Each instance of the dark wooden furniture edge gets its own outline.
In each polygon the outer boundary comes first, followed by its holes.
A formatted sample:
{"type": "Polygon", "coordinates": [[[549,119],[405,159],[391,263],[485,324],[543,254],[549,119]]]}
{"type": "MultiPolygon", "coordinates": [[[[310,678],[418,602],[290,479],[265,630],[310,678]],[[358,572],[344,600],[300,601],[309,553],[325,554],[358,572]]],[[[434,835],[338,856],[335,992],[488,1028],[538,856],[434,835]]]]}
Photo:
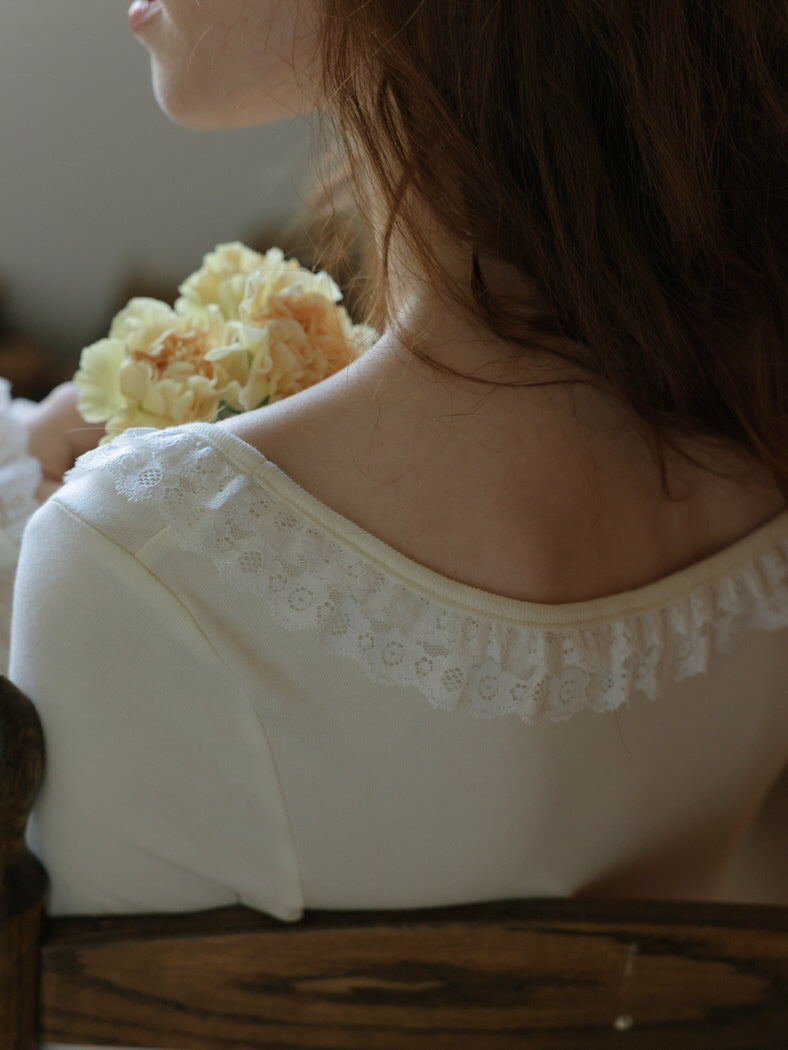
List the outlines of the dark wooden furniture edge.
{"type": "Polygon", "coordinates": [[[5,678],[0,677],[0,1048],[14,1050],[32,1045],[35,1028],[38,960],[38,948],[47,878],[42,866],[26,847],[24,837],[26,822],[43,775],[44,755],[43,735],[37,713],[28,699],[5,678]]]}
{"type": "Polygon", "coordinates": [[[68,945],[114,943],[127,937],[140,940],[256,933],[286,934],[305,929],[313,931],[372,928],[382,926],[399,928],[437,926],[454,923],[471,927],[504,924],[542,924],[573,923],[657,927],[677,924],[700,927],[788,932],[788,909],[771,905],[683,901],[564,898],[531,898],[406,910],[307,910],[302,920],[295,924],[280,921],[241,905],[187,913],[58,917],[46,919],[45,942],[51,948],[68,945]]]}
{"type": "Polygon", "coordinates": [[[42,1008],[43,1035],[64,1041],[86,1031],[97,1042],[160,1047],[162,1026],[175,1046],[205,1050],[221,1047],[256,1048],[351,1047],[391,1050],[481,1050],[607,1048],[621,1041],[628,1050],[782,1048],[788,1025],[788,934],[785,910],[764,906],[636,901],[547,900],[505,902],[405,912],[310,912],[300,924],[284,924],[240,907],[188,915],[51,920],[43,947],[42,1008]],[[101,985],[103,1017],[94,1015],[83,994],[92,981],[101,985]]]}

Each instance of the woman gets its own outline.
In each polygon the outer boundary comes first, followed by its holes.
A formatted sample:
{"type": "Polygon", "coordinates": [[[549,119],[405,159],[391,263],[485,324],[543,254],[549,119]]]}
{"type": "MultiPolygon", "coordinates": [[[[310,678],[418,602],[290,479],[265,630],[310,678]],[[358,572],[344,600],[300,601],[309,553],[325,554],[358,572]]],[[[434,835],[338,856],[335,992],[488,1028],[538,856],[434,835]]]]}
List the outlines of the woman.
{"type": "Polygon", "coordinates": [[[487,2],[135,0],[130,24],[151,54],[156,97],[173,118],[200,128],[261,122],[318,107],[337,122],[374,249],[380,342],[356,364],[310,391],[228,423],[126,434],[89,457],[28,528],[18,582],[11,674],[41,708],[49,769],[35,824],[35,841],[51,871],[53,911],[190,909],[240,901],[292,920],[306,907],[405,907],[534,894],[605,893],[703,898],[716,894],[729,859],[784,766],[788,747],[788,513],[788,433],[781,68],[786,42],[782,5],[744,2],[487,2]]]}

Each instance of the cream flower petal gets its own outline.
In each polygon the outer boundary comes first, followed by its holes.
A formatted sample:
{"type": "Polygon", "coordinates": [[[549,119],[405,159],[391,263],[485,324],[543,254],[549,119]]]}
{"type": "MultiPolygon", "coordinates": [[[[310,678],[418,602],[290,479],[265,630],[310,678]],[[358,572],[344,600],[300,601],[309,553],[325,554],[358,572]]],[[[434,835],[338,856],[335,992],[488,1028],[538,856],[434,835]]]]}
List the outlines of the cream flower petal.
{"type": "Polygon", "coordinates": [[[238,307],[245,294],[245,286],[248,275],[266,265],[265,257],[238,242],[218,245],[215,250],[204,257],[203,266],[184,281],[179,288],[179,297],[175,304],[176,313],[204,320],[206,311],[211,304],[218,307],[226,320],[235,320],[238,316],[238,307]]]}
{"type": "Polygon", "coordinates": [[[87,422],[98,423],[107,420],[123,406],[124,401],[120,385],[119,374],[125,352],[124,343],[120,340],[107,338],[90,345],[82,350],[79,368],[73,379],[78,393],[77,407],[80,414],[87,422]]]}
{"type": "Polygon", "coordinates": [[[127,340],[135,337],[139,338],[140,334],[150,329],[164,330],[171,325],[175,319],[174,311],[166,304],[155,299],[138,297],[131,300],[114,318],[110,330],[110,337],[127,340]]]}
{"type": "Polygon", "coordinates": [[[145,398],[148,386],[153,380],[153,370],[148,362],[126,359],[121,364],[118,377],[120,387],[124,400],[124,404],[131,406],[138,406],[142,404],[145,398]]]}
{"type": "Polygon", "coordinates": [[[106,436],[101,443],[111,439],[117,436],[127,429],[134,427],[153,427],[159,429],[163,429],[171,425],[171,421],[163,417],[146,412],[135,406],[124,406],[121,410],[114,414],[105,426],[106,436]]]}

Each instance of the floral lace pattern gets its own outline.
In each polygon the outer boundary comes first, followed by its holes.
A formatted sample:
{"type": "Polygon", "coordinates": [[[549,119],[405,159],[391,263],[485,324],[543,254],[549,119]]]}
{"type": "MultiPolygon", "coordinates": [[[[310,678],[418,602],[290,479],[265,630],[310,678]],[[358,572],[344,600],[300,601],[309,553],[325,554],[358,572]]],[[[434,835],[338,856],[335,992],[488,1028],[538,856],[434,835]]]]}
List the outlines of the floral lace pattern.
{"type": "Polygon", "coordinates": [[[20,411],[11,402],[8,382],[0,379],[0,528],[18,546],[25,523],[38,506],[34,493],[41,480],[41,468],[38,460],[27,453],[27,435],[19,419],[25,408],[20,411]]]}
{"type": "Polygon", "coordinates": [[[8,643],[10,634],[11,608],[16,567],[21,536],[26,522],[39,505],[34,494],[42,478],[39,460],[27,453],[27,434],[21,422],[25,411],[25,403],[11,402],[9,382],[0,378],[0,670],[5,670],[8,662],[8,643]]]}
{"type": "MultiPolygon", "coordinates": [[[[788,628],[788,539],[787,535],[737,568],[697,584],[666,603],[634,604],[628,614],[613,620],[582,614],[583,605],[551,607],[510,602],[523,616],[489,616],[464,601],[447,601],[424,586],[404,580],[319,520],[285,497],[278,486],[244,472],[194,428],[188,426],[164,431],[131,431],[82,458],[71,476],[98,470],[109,473],[119,494],[130,501],[153,501],[182,549],[202,552],[235,587],[260,595],[277,621],[289,629],[314,629],[327,649],[357,661],[375,682],[414,686],[432,706],[485,718],[514,713],[525,721],[566,719],[583,710],[612,711],[639,694],[654,700],[666,685],[705,672],[713,655],[730,649],[744,631],[788,628]]],[[[458,592],[485,595],[456,584],[458,592]]]]}

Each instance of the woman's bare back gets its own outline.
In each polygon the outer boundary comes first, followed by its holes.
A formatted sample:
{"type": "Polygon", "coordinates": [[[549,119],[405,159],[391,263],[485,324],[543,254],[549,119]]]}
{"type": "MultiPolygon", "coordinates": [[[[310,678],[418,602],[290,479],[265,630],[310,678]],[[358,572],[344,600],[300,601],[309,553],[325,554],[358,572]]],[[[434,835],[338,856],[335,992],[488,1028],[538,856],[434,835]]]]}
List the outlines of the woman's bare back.
{"type": "Polygon", "coordinates": [[[322,502],[413,560],[449,578],[498,594],[539,603],[570,603],[624,591],[658,580],[727,546],[775,515],[785,503],[777,488],[752,465],[719,450],[693,449],[714,471],[668,453],[666,490],[657,460],[632,414],[610,395],[582,384],[535,387],[488,386],[438,372],[422,361],[383,350],[307,393],[226,424],[322,502]]]}

